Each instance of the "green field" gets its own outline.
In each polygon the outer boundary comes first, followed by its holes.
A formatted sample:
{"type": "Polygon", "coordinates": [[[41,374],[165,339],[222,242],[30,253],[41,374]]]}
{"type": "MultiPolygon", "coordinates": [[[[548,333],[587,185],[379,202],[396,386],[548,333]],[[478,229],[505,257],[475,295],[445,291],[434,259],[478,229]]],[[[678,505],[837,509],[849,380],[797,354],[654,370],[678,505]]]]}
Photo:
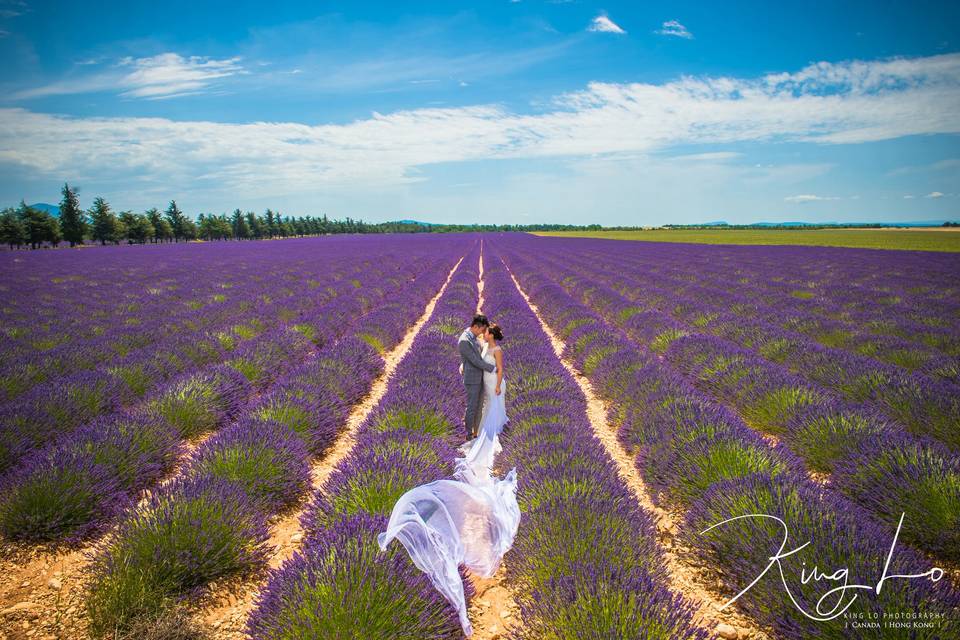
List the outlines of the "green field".
{"type": "Polygon", "coordinates": [[[535,232],[536,236],[581,237],[662,242],[748,245],[792,245],[845,247],[896,250],[914,250],[948,252],[960,252],[960,230],[935,228],[931,229],[699,229],[661,229],[634,231],[609,231],[535,232]]]}

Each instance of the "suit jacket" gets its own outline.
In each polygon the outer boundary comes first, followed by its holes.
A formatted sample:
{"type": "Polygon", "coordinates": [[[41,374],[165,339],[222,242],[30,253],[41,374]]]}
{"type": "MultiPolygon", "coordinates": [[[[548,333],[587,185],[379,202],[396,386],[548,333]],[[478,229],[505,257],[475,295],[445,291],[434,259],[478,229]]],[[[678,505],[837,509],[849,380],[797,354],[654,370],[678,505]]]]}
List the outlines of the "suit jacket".
{"type": "Polygon", "coordinates": [[[487,371],[492,372],[496,370],[496,366],[484,360],[481,356],[481,351],[478,340],[468,328],[461,335],[458,341],[458,349],[463,366],[463,381],[465,385],[478,384],[482,384],[483,380],[483,371],[487,371]]]}

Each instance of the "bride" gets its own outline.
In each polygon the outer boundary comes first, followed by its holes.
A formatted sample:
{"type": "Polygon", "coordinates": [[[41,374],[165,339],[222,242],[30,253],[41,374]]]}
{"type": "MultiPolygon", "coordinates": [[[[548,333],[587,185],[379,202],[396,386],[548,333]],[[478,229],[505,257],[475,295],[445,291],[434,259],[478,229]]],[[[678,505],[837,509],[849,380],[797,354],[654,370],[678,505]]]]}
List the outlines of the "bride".
{"type": "Polygon", "coordinates": [[[492,323],[482,335],[485,342],[481,355],[484,360],[496,366],[496,370],[492,372],[484,371],[483,376],[484,400],[479,431],[479,435],[484,435],[492,440],[492,435],[498,435],[507,421],[505,406],[505,389],[503,355],[499,342],[503,340],[502,330],[498,324],[492,323]]]}
{"type": "Polygon", "coordinates": [[[383,551],[395,537],[403,544],[415,565],[427,574],[433,584],[456,609],[465,635],[472,634],[461,576],[458,569],[462,565],[478,576],[491,577],[496,572],[504,555],[512,546],[521,515],[516,497],[517,476],[514,468],[501,479],[491,475],[495,457],[501,450],[498,436],[507,420],[504,398],[503,354],[498,344],[504,337],[499,325],[493,324],[483,333],[486,344],[480,356],[497,367],[495,372],[484,372],[484,406],[478,436],[460,448],[465,457],[456,459],[454,478],[438,480],[409,490],[396,502],[385,532],[378,535],[378,544],[383,551]]]}

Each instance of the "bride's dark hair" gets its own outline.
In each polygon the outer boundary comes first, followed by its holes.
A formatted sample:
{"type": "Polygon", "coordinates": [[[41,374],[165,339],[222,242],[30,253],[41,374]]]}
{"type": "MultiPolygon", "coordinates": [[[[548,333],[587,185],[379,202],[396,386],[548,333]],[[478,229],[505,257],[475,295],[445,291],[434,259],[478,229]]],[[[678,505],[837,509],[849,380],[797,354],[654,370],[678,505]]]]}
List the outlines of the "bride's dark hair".
{"type": "Polygon", "coordinates": [[[495,323],[491,323],[488,328],[492,336],[498,341],[503,341],[503,334],[501,329],[499,325],[495,323]]]}

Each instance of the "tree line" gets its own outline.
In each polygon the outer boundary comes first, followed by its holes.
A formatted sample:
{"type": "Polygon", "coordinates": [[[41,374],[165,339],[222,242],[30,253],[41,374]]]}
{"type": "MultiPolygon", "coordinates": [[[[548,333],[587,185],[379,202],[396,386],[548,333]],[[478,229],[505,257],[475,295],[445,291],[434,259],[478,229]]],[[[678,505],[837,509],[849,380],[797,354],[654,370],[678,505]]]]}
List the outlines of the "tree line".
{"type": "Polygon", "coordinates": [[[342,233],[359,233],[372,232],[371,225],[348,218],[341,220],[309,216],[296,217],[284,216],[269,209],[261,215],[236,209],[232,215],[200,214],[196,220],[186,215],[173,200],[164,211],[153,208],[141,213],[126,211],[115,212],[105,198],[97,197],[88,211],[80,207],[77,189],[64,184],[59,218],[21,202],[19,207],[0,211],[0,242],[14,248],[26,247],[35,248],[49,244],[55,246],[65,241],[72,247],[90,241],[106,245],[123,243],[138,244],[202,240],[258,239],[342,233]]]}
{"type": "Polygon", "coordinates": [[[547,231],[580,229],[599,230],[599,225],[578,226],[549,224],[537,225],[448,225],[420,223],[409,221],[369,223],[347,217],[342,220],[311,216],[282,216],[268,208],[262,215],[237,209],[231,215],[200,214],[195,220],[185,214],[172,199],[165,211],[152,208],[142,213],[127,211],[115,212],[105,198],[97,197],[87,211],[80,206],[77,188],[65,184],[61,191],[62,197],[59,217],[27,205],[22,201],[18,208],[9,207],[0,212],[0,245],[5,244],[12,248],[55,246],[67,241],[71,247],[89,242],[104,244],[137,244],[175,242],[195,240],[249,240],[351,233],[418,233],[547,231]]]}

